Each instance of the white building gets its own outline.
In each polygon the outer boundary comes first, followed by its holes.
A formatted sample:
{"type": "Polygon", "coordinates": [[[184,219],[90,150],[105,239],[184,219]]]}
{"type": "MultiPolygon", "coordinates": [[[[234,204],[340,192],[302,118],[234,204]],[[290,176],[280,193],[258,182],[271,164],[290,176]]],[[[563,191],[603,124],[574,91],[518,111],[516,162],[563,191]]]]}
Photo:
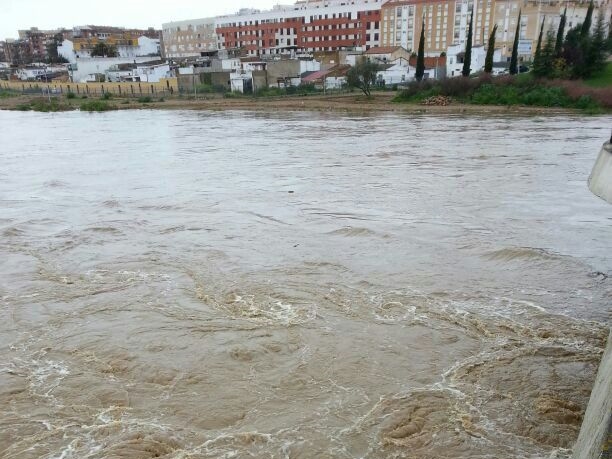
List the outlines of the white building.
{"type": "Polygon", "coordinates": [[[23,81],[40,80],[46,77],[50,77],[59,73],[66,73],[66,67],[61,65],[49,65],[41,63],[33,64],[26,67],[20,68],[16,71],[16,77],[23,81]]]}
{"type": "MultiPolygon", "coordinates": [[[[145,36],[138,37],[138,46],[133,46],[121,45],[117,47],[117,51],[120,58],[148,57],[159,56],[160,54],[160,39],[152,39],[145,36]]],[[[64,40],[58,47],[58,53],[72,64],[85,58],[91,58],[91,50],[83,49],[77,53],[74,48],[74,43],[70,40],[64,40]]]]}
{"type": "Polygon", "coordinates": [[[169,64],[165,63],[160,63],[152,65],[142,64],[134,64],[114,65],[105,72],[106,77],[106,81],[113,82],[122,82],[126,81],[131,82],[158,82],[162,79],[172,77],[169,64]]]}
{"type": "MultiPolygon", "coordinates": [[[[461,76],[463,71],[465,52],[465,45],[461,44],[458,44],[448,47],[446,61],[447,65],[446,72],[447,77],[452,77],[461,76]]],[[[472,46],[471,57],[470,74],[476,73],[484,70],[486,55],[486,49],[482,46],[472,46]]],[[[493,61],[498,62],[502,60],[502,53],[501,49],[495,49],[493,57],[493,61]]]]}
{"type": "Polygon", "coordinates": [[[388,64],[384,70],[377,72],[377,81],[384,82],[385,86],[388,86],[396,84],[402,84],[414,79],[416,70],[410,66],[408,60],[401,58],[388,64]]]}
{"type": "Polygon", "coordinates": [[[94,57],[92,58],[79,58],[76,62],[71,64],[70,69],[71,67],[70,73],[71,81],[75,82],[97,81],[93,78],[99,78],[100,75],[105,75],[107,71],[111,69],[111,67],[121,64],[140,64],[151,61],[152,57],[116,58],[110,58],[94,57]]]}

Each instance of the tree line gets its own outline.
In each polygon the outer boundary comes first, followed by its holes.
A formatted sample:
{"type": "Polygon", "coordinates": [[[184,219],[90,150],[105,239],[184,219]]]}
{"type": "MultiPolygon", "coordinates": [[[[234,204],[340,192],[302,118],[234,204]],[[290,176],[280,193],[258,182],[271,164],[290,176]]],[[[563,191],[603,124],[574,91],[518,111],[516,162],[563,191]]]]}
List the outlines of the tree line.
{"type": "Polygon", "coordinates": [[[612,30],[610,24],[606,25],[603,10],[599,12],[594,28],[592,28],[594,5],[591,0],[584,22],[575,26],[565,34],[567,7],[563,12],[556,33],[549,29],[544,39],[544,18],[540,27],[539,35],[533,63],[533,71],[536,76],[547,78],[587,78],[604,68],[606,61],[607,54],[612,52],[612,30]]]}

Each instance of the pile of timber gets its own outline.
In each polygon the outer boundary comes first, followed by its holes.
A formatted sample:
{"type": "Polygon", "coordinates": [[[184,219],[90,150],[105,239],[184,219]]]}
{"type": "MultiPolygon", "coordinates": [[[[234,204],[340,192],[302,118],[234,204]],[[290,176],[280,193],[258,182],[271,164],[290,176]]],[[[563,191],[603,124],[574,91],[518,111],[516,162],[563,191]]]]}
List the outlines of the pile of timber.
{"type": "Polygon", "coordinates": [[[439,95],[437,96],[432,96],[425,99],[421,102],[422,105],[435,106],[446,106],[451,104],[452,100],[450,97],[446,96],[439,95]]]}

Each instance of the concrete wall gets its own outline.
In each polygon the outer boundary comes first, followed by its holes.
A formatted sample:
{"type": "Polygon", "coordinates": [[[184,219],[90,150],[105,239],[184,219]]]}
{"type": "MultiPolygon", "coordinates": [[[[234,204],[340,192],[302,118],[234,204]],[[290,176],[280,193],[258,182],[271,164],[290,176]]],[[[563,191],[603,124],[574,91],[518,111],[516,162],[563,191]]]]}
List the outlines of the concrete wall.
{"type": "Polygon", "coordinates": [[[611,457],[612,439],[612,332],[611,329],[608,339],[606,350],[602,358],[585,416],[578,440],[574,447],[573,459],[595,459],[611,457]]]}
{"type": "MultiPolygon", "coordinates": [[[[606,349],[602,358],[578,439],[574,447],[573,459],[603,459],[612,457],[612,330],[610,330],[606,349]]],[[[589,180],[589,187],[594,194],[612,204],[612,137],[610,143],[606,143],[602,148],[589,180]]]]}
{"type": "Polygon", "coordinates": [[[594,194],[612,204],[612,143],[607,143],[603,146],[589,180],[589,187],[594,194]]]}
{"type": "Polygon", "coordinates": [[[277,86],[280,79],[281,83],[286,79],[299,78],[301,68],[299,60],[281,60],[279,61],[275,61],[269,62],[267,67],[269,84],[272,86],[277,86]]]}
{"type": "Polygon", "coordinates": [[[204,84],[214,86],[224,86],[228,92],[231,88],[230,81],[230,72],[220,71],[222,72],[205,72],[193,74],[179,75],[178,80],[178,85],[180,92],[190,94],[194,93],[194,84],[199,85],[204,84]]]}

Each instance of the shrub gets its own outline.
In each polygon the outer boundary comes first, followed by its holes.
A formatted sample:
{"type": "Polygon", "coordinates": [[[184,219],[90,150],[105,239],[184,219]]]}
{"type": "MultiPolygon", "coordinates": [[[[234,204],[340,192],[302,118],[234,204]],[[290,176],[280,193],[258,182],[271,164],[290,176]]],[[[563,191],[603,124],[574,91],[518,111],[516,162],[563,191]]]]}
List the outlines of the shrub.
{"type": "Polygon", "coordinates": [[[258,89],[255,94],[258,97],[273,97],[278,96],[285,95],[285,90],[281,88],[275,87],[265,87],[258,89]]]}
{"type": "Polygon", "coordinates": [[[577,108],[595,113],[603,108],[612,108],[612,88],[589,88],[575,81],[562,81],[540,80],[535,78],[530,73],[513,76],[502,76],[494,78],[488,75],[484,75],[478,78],[452,78],[436,81],[411,82],[406,88],[397,95],[394,101],[399,102],[418,102],[433,96],[448,96],[463,102],[484,105],[520,105],[550,107],[577,108]]]}
{"type": "Polygon", "coordinates": [[[32,107],[29,105],[31,104],[18,104],[15,108],[16,110],[21,111],[28,111],[32,110],[32,107]]]}
{"type": "Polygon", "coordinates": [[[35,99],[31,101],[30,105],[32,110],[40,112],[55,112],[63,110],[65,107],[60,105],[57,99],[53,98],[50,101],[46,99],[35,99]]]}
{"type": "Polygon", "coordinates": [[[69,99],[74,99],[76,98],[76,94],[72,92],[68,92],[66,95],[66,98],[69,99]]]}
{"type": "Polygon", "coordinates": [[[15,97],[19,95],[17,92],[10,90],[1,90],[0,93],[0,99],[8,98],[11,97],[15,97]]]}
{"type": "Polygon", "coordinates": [[[93,100],[81,103],[80,108],[81,111],[96,112],[100,112],[112,110],[115,108],[106,101],[102,100],[93,100]]]}
{"type": "Polygon", "coordinates": [[[102,100],[110,100],[112,98],[112,94],[108,92],[105,92],[101,97],[102,100]]]}
{"type": "Polygon", "coordinates": [[[139,97],[138,100],[139,103],[150,103],[152,102],[152,98],[149,96],[141,96],[143,97],[139,97]]]}

